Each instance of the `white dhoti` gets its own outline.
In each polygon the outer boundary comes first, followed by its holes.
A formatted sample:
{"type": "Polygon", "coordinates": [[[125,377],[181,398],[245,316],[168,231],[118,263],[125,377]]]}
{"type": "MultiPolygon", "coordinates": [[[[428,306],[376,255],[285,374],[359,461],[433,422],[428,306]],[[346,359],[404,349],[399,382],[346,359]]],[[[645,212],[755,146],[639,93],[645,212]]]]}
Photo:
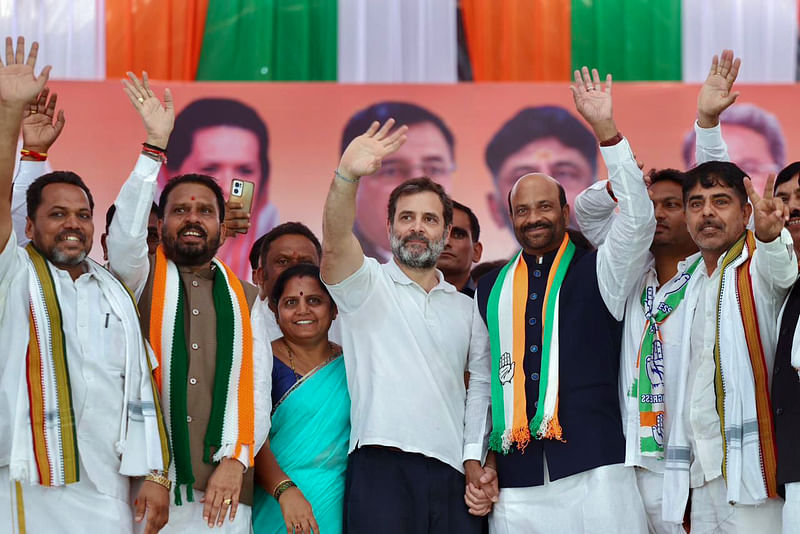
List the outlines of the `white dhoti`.
{"type": "Polygon", "coordinates": [[[663,484],[664,474],[654,472],[644,468],[635,468],[636,477],[637,483],[647,516],[648,531],[652,534],[686,534],[682,525],[674,523],[669,523],[662,520],[663,484]]]}
{"type": "MultiPolygon", "coordinates": [[[[171,504],[169,511],[169,519],[167,524],[158,534],[182,534],[192,532],[205,532],[209,530],[208,523],[203,520],[202,513],[204,504],[199,501],[205,493],[194,488],[193,493],[194,502],[189,502],[185,500],[181,506],[171,504]]],[[[252,534],[251,506],[239,503],[235,519],[232,523],[227,516],[221,528],[216,526],[210,532],[221,534],[252,534]]],[[[146,517],[141,524],[137,524],[134,530],[135,534],[140,534],[144,532],[146,517]]],[[[172,490],[169,495],[173,498],[172,490]]]]}
{"type": "Polygon", "coordinates": [[[700,487],[692,489],[691,498],[691,534],[698,534],[708,533],[745,534],[760,533],[769,534],[782,532],[782,520],[783,498],[769,499],[761,505],[751,505],[729,504],[727,500],[727,488],[723,477],[718,477],[700,487]]]}
{"type": "Polygon", "coordinates": [[[616,534],[621,533],[634,534],[647,532],[647,519],[637,485],[634,470],[621,464],[616,464],[597,468],[551,482],[545,468],[545,485],[522,488],[502,488],[489,519],[490,534],[558,534],[569,533],[616,534]]]}
{"type": "Polygon", "coordinates": [[[785,484],[785,493],[786,499],[783,508],[782,514],[783,530],[783,534],[800,534],[800,482],[793,482],[785,484]]]}
{"type": "Polygon", "coordinates": [[[9,479],[9,467],[1,467],[0,472],[0,532],[18,533],[23,532],[30,533],[65,534],[93,532],[132,534],[132,516],[128,502],[99,492],[82,469],[80,481],[66,486],[46,487],[37,485],[17,484],[9,479]]]}

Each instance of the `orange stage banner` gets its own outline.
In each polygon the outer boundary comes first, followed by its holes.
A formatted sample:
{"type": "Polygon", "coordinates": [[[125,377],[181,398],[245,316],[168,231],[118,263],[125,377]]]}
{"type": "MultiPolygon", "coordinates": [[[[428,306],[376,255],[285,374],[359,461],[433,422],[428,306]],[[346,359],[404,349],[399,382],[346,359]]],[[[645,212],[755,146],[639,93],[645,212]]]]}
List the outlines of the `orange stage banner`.
{"type": "MultiPolygon", "coordinates": [[[[233,177],[256,182],[252,232],[225,244],[221,256],[248,280],[247,253],[254,239],[280,221],[302,221],[320,235],[323,203],[344,142],[364,129],[371,119],[392,116],[411,125],[408,142],[376,176],[364,178],[360,185],[358,228],[365,249],[377,256],[386,255],[386,201],[392,188],[405,178],[428,174],[446,187],[454,199],[472,208],[480,220],[485,261],[509,256],[517,246],[508,225],[506,195],[517,176],[535,170],[553,175],[565,185],[570,203],[579,191],[606,173],[594,138],[583,121],[576,117],[568,84],[545,83],[432,85],[349,85],[331,84],[187,83],[171,82],[179,116],[169,149],[170,162],[161,180],[185,172],[201,172],[216,176],[227,195],[233,177]]],[[[144,138],[143,127],[118,82],[52,82],[68,121],[64,132],[50,152],[51,168],[73,170],[84,178],[96,197],[96,241],[102,232],[105,212],[132,168],[144,138]]],[[[694,150],[692,132],[698,86],[666,83],[614,84],[615,119],[646,169],[670,167],[684,169],[693,164],[694,150]]],[[[769,173],[800,157],[800,109],[795,105],[797,86],[740,86],[740,102],[728,112],[722,129],[733,159],[761,185],[769,173]]],[[[163,95],[164,84],[155,83],[157,94],[163,95]]],[[[91,255],[102,257],[98,242],[91,255]]]]}

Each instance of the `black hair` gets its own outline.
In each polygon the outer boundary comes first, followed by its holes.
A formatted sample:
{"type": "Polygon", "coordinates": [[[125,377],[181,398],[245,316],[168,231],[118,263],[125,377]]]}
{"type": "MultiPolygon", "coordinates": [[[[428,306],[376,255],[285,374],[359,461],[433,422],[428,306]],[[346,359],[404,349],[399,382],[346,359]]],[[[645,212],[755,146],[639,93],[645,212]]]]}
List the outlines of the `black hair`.
{"type": "Polygon", "coordinates": [[[258,156],[261,166],[261,173],[260,184],[264,186],[268,182],[270,168],[268,156],[269,139],[267,127],[256,111],[251,107],[239,101],[225,98],[202,98],[192,102],[177,115],[172,133],[167,148],[169,156],[166,167],[172,172],[178,172],[183,163],[192,151],[195,132],[202,129],[219,126],[229,126],[241,128],[252,132],[258,139],[259,152],[258,156]]]}
{"type": "Polygon", "coordinates": [[[322,257],[322,249],[320,241],[314,233],[305,225],[299,222],[285,222],[273,228],[261,238],[262,242],[259,251],[259,257],[262,267],[266,262],[266,258],[272,243],[281,236],[288,235],[301,235],[311,241],[317,251],[318,257],[322,257]]]}
{"type": "MultiPolygon", "coordinates": [[[[559,199],[560,208],[563,209],[567,204],[566,194],[563,186],[557,181],[555,181],[558,189],[559,199]]],[[[507,200],[509,213],[513,220],[513,211],[511,202],[511,198],[514,188],[512,187],[509,191],[507,196],[507,200]]]]}
{"type": "Polygon", "coordinates": [[[480,226],[479,221],[477,217],[471,209],[467,206],[457,201],[453,200],[453,208],[462,211],[467,214],[470,223],[470,227],[471,237],[473,243],[477,243],[479,241],[480,231],[480,226]]]}
{"type": "Polygon", "coordinates": [[[264,234],[254,241],[254,242],[251,246],[248,257],[249,262],[253,271],[254,271],[259,267],[260,253],[262,244],[267,234],[264,234]]]}
{"type": "Polygon", "coordinates": [[[670,181],[679,185],[682,186],[684,182],[684,172],[670,168],[664,169],[651,169],[648,173],[651,185],[663,181],[670,181]]]}
{"type": "MultiPolygon", "coordinates": [[[[106,211],[105,220],[105,233],[108,234],[111,222],[112,222],[114,214],[116,213],[116,205],[112,204],[106,211]]],[[[154,213],[158,214],[158,207],[154,201],[151,207],[150,214],[154,213]]]]}
{"type": "Polygon", "coordinates": [[[684,174],[684,179],[682,188],[684,205],[687,202],[689,193],[698,183],[703,188],[710,188],[719,185],[730,187],[743,205],[747,203],[747,195],[743,180],[746,176],[744,172],[737,166],[731,162],[715,161],[710,161],[699,165],[688,171],[684,174]]]}
{"type": "Polygon", "coordinates": [[[319,267],[312,264],[301,263],[292,266],[283,271],[276,279],[269,297],[271,305],[277,310],[279,301],[285,290],[285,286],[291,279],[303,277],[308,277],[316,279],[324,292],[335,306],[333,299],[327,288],[321,279],[319,267]]]}
{"type": "Polygon", "coordinates": [[[441,185],[426,177],[421,177],[407,180],[399,185],[391,192],[388,203],[388,221],[392,225],[396,211],[396,205],[399,198],[428,191],[437,194],[443,206],[444,225],[446,229],[452,225],[453,215],[453,202],[444,190],[441,185]]]}
{"type": "Polygon", "coordinates": [[[26,192],[27,215],[31,220],[35,220],[35,214],[42,201],[42,190],[48,185],[60,183],[76,186],[82,189],[87,196],[89,204],[90,212],[93,213],[94,207],[94,201],[91,192],[79,175],[70,171],[55,171],[41,176],[31,183],[26,192]]]}
{"type": "Polygon", "coordinates": [[[597,172],[597,141],[594,135],[575,117],[564,108],[557,106],[526,107],[520,111],[500,128],[490,141],[485,152],[486,163],[496,181],[501,167],[507,158],[529,144],[539,139],[554,138],[565,146],[577,149],[588,162],[592,170],[592,176],[597,172]]]}
{"type": "Polygon", "coordinates": [[[449,147],[451,157],[454,157],[454,137],[451,131],[440,117],[428,110],[415,104],[404,102],[386,101],[388,102],[379,102],[359,111],[350,118],[343,131],[340,148],[342,153],[354,138],[364,133],[375,120],[382,124],[390,118],[394,118],[398,124],[408,126],[428,122],[437,127],[445,139],[449,147]]]}
{"type": "Polygon", "coordinates": [[[774,187],[776,192],[778,186],[790,180],[799,174],[800,174],[800,161],[797,161],[790,164],[781,170],[777,175],[774,187]]]}
{"type": "Polygon", "coordinates": [[[161,193],[157,208],[158,218],[163,221],[169,193],[177,186],[186,183],[196,183],[207,187],[212,190],[216,198],[219,211],[219,221],[223,223],[225,215],[225,200],[221,188],[213,177],[207,175],[191,173],[177,176],[169,180],[161,193]]]}

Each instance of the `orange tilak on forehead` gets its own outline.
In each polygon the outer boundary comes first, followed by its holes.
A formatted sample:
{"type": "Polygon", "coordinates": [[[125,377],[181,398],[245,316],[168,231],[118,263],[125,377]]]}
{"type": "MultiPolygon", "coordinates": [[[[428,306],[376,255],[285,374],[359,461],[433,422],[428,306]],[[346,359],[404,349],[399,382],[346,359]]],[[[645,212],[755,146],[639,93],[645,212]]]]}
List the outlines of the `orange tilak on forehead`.
{"type": "Polygon", "coordinates": [[[191,201],[195,201],[195,197],[193,196],[190,197],[191,201]]]}
{"type": "Polygon", "coordinates": [[[548,162],[552,160],[554,156],[552,150],[545,148],[536,151],[533,155],[535,159],[544,161],[548,161],[548,162]]]}

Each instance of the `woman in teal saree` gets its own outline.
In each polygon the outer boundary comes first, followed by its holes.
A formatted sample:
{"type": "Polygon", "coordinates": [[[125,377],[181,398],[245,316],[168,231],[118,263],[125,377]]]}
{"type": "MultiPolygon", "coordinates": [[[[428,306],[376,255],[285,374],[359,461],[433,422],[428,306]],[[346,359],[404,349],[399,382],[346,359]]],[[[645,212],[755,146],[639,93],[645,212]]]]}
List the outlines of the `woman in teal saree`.
{"type": "Polygon", "coordinates": [[[258,454],[255,463],[256,484],[252,518],[254,533],[259,534],[297,533],[332,534],[341,533],[343,526],[343,506],[350,424],[350,403],[341,348],[327,341],[328,330],[336,312],[335,305],[319,277],[319,269],[312,265],[301,264],[287,269],[277,279],[269,302],[285,337],[273,341],[273,407],[271,428],[268,441],[258,454]]]}

